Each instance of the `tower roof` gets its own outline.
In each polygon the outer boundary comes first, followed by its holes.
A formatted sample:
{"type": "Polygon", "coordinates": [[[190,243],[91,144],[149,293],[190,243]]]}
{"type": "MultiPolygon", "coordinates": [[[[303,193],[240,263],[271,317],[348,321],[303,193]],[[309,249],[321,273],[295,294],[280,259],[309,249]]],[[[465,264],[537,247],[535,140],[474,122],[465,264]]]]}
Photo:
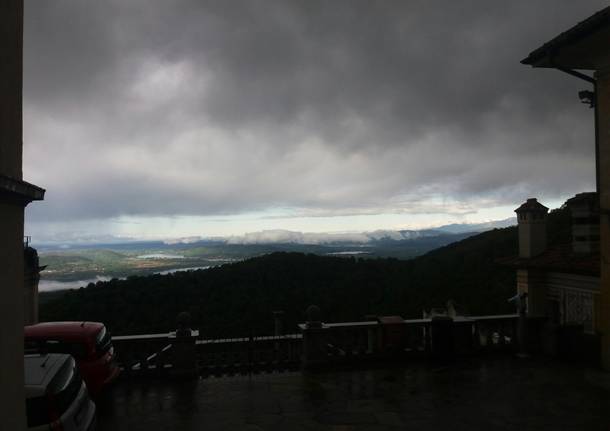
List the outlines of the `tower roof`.
{"type": "Polygon", "coordinates": [[[538,202],[536,198],[530,198],[518,208],[514,211],[517,213],[528,212],[544,212],[544,213],[548,212],[548,208],[538,202]]]}

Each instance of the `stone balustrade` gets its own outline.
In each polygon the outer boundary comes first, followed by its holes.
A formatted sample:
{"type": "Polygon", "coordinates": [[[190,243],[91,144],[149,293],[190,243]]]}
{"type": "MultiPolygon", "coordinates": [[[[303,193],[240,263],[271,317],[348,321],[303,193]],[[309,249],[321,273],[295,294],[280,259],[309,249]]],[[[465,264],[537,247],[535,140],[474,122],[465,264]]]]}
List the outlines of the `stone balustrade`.
{"type": "Polygon", "coordinates": [[[372,362],[416,359],[449,360],[455,357],[496,353],[524,353],[535,349],[543,319],[514,314],[449,318],[445,316],[423,319],[406,320],[396,316],[387,316],[360,322],[325,323],[321,321],[319,309],[311,306],[307,311],[308,321],[298,326],[301,333],[294,334],[207,339],[183,324],[176,332],[157,334],[114,336],[113,341],[117,359],[127,375],[160,374],[187,375],[204,377],[327,367],[355,365],[361,366],[372,362]],[[520,336],[524,342],[517,342],[520,336]]]}

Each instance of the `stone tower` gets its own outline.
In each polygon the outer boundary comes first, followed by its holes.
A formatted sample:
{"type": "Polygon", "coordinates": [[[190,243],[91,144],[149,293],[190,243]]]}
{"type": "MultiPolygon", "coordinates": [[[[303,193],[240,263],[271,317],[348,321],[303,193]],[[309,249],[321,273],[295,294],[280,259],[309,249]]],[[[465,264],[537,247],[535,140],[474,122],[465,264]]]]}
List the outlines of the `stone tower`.
{"type": "Polygon", "coordinates": [[[519,246],[519,258],[530,258],[538,255],[544,252],[547,246],[547,239],[546,228],[548,208],[538,202],[536,198],[529,198],[525,203],[515,210],[518,218],[519,246]]]}

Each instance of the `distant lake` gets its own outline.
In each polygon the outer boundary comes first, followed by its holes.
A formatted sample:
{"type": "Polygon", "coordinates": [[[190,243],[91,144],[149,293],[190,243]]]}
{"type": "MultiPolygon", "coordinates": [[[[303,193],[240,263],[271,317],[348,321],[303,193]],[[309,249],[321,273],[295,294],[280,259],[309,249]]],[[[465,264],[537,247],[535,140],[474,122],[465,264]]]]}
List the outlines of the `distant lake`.
{"type": "Polygon", "coordinates": [[[41,279],[39,282],[39,292],[50,291],[62,290],[71,289],[76,289],[87,286],[90,283],[95,283],[99,281],[107,281],[111,279],[111,277],[101,276],[97,276],[96,278],[80,280],[70,281],[65,281],[47,280],[41,279]]]}
{"type": "MultiPolygon", "coordinates": [[[[108,281],[113,278],[124,279],[127,277],[118,277],[98,276],[94,278],[89,279],[70,281],[62,281],[41,279],[39,282],[39,292],[43,292],[72,289],[78,289],[81,287],[85,287],[90,283],[96,283],[99,281],[108,281]]],[[[210,266],[202,266],[198,267],[178,268],[155,272],[154,274],[166,275],[172,273],[183,271],[191,271],[210,268],[210,266]]]]}
{"type": "Polygon", "coordinates": [[[182,255],[169,254],[161,253],[157,253],[155,254],[148,254],[137,256],[138,259],[183,259],[186,257],[182,255]]]}
{"type": "Polygon", "coordinates": [[[325,254],[328,255],[356,255],[365,254],[369,254],[372,252],[366,251],[341,251],[339,252],[330,252],[325,254]]]}

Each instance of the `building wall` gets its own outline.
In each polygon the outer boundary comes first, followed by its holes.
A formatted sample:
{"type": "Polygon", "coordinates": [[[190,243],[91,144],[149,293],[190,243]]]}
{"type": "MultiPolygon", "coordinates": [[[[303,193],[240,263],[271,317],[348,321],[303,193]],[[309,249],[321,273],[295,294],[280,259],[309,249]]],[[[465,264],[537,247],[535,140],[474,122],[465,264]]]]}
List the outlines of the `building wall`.
{"type": "Polygon", "coordinates": [[[519,269],[517,273],[517,287],[519,293],[524,292],[528,293],[528,314],[534,316],[547,316],[553,324],[562,325],[573,323],[583,324],[585,331],[592,333],[599,329],[600,319],[600,277],[554,272],[548,272],[537,270],[519,269]]]}
{"type": "Polygon", "coordinates": [[[1,98],[0,105],[0,174],[6,175],[16,179],[22,179],[22,59],[23,0],[1,0],[0,5],[0,93],[1,98]]]}
{"type": "Polygon", "coordinates": [[[600,322],[600,330],[602,337],[602,364],[605,369],[610,370],[610,57],[605,68],[599,69],[596,74],[597,82],[597,110],[599,129],[599,137],[600,191],[600,237],[601,271],[600,322]]]}
{"type": "Polygon", "coordinates": [[[550,318],[556,323],[561,325],[572,324],[582,324],[585,332],[590,333],[596,333],[600,322],[597,319],[599,311],[598,306],[600,299],[600,278],[575,274],[550,272],[545,274],[545,284],[547,288],[547,300],[551,302],[547,307],[547,312],[550,318]],[[550,304],[555,303],[556,309],[550,304]]]}
{"type": "Polygon", "coordinates": [[[0,202],[0,340],[0,415],[1,429],[12,430],[24,430],[25,422],[23,372],[23,262],[22,246],[23,236],[23,207],[0,202]]]}
{"type": "MultiPolygon", "coordinates": [[[[0,429],[19,430],[25,429],[25,411],[23,375],[23,204],[0,196],[0,383],[0,429]]],[[[22,179],[22,46],[23,0],[1,0],[0,5],[0,174],[17,179],[22,179]]]]}
{"type": "Polygon", "coordinates": [[[599,277],[581,275],[576,274],[553,272],[549,272],[545,274],[545,282],[549,288],[556,288],[575,289],[598,293],[600,288],[600,281],[599,277]]]}

